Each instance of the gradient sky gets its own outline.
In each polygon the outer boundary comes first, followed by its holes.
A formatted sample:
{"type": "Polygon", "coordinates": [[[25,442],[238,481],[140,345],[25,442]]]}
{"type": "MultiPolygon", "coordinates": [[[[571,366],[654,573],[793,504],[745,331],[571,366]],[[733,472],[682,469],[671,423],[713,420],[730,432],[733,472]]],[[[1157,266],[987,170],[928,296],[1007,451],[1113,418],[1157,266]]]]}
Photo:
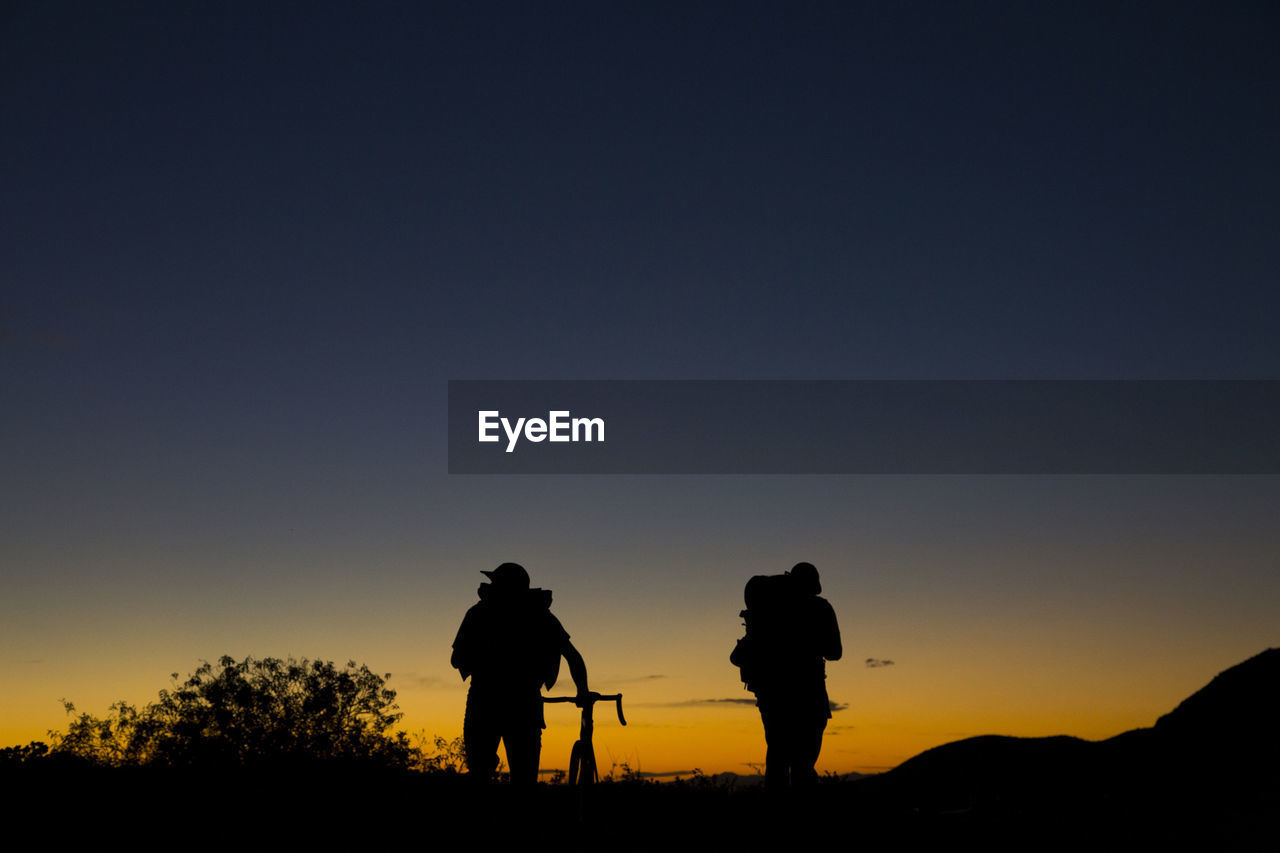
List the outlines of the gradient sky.
{"type": "MultiPolygon", "coordinates": [[[[219,4],[17,2],[0,11],[0,744],[27,742],[64,723],[60,696],[96,714],[117,698],[145,703],[176,673],[223,654],[351,659],[392,675],[408,730],[459,735],[466,689],[448,665],[449,644],[485,570],[507,559],[525,564],[586,657],[595,688],[626,693],[630,727],[598,724],[598,754],[651,772],[739,770],[764,760],[759,719],[729,662],[746,578],[814,561],[843,627],[847,660],[829,666],[834,715],[820,770],[882,769],[940,742],[979,733],[1106,735],[1149,723],[1219,671],[1275,643],[1280,591],[1280,479],[1273,477],[452,477],[446,473],[445,394],[450,379],[1279,379],[1280,11],[1273,3],[823,3],[219,4]]],[[[551,709],[543,767],[563,766],[577,724],[570,708],[551,709]]]]}

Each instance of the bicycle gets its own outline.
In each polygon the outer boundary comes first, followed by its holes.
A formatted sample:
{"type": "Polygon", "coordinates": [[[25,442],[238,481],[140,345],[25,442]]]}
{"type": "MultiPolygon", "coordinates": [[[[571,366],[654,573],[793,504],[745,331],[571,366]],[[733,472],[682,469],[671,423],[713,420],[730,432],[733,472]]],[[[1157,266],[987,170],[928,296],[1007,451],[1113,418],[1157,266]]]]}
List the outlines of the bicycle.
{"type": "Polygon", "coordinates": [[[627,725],[622,708],[622,694],[603,695],[593,691],[582,695],[573,697],[543,697],[543,703],[573,703],[582,709],[582,713],[579,738],[574,744],[571,751],[568,781],[569,786],[585,786],[599,782],[598,771],[592,742],[593,728],[593,711],[595,703],[599,701],[615,701],[618,718],[621,725],[627,725]]]}

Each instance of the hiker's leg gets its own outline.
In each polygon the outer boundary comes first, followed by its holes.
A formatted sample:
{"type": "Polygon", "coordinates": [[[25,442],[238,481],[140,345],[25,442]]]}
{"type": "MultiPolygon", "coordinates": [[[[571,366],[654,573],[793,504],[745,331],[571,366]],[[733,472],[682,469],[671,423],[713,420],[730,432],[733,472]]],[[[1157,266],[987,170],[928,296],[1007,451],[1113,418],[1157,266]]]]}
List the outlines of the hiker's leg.
{"type": "Polygon", "coordinates": [[[816,764],[821,750],[823,735],[830,713],[830,705],[824,682],[817,682],[797,691],[797,700],[792,730],[793,734],[792,746],[793,752],[792,784],[796,786],[807,786],[817,782],[816,764]]]}
{"type": "Polygon", "coordinates": [[[499,733],[493,717],[494,713],[483,697],[478,696],[473,688],[468,694],[464,722],[464,745],[465,759],[469,775],[479,782],[489,782],[497,764],[497,751],[499,740],[499,733]]]}
{"type": "Polygon", "coordinates": [[[823,735],[827,720],[822,719],[808,723],[802,723],[796,727],[794,747],[793,785],[801,786],[814,784],[817,779],[815,765],[820,753],[823,735]]]}
{"type": "Polygon", "coordinates": [[[771,706],[767,709],[762,706],[761,713],[766,741],[765,783],[767,788],[786,788],[789,784],[791,755],[789,729],[787,715],[783,709],[771,706]]]}
{"type": "Polygon", "coordinates": [[[513,732],[507,732],[503,739],[505,746],[512,785],[531,786],[536,783],[540,757],[541,729],[536,722],[519,727],[513,732]]]}

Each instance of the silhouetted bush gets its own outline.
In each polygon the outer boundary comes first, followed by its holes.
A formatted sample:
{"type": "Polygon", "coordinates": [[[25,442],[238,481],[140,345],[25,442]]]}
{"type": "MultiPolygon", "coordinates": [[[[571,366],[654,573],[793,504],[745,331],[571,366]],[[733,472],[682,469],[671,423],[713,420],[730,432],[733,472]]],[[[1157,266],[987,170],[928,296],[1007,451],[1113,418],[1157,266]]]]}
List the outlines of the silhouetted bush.
{"type": "MultiPolygon", "coordinates": [[[[401,767],[420,765],[422,758],[403,733],[389,731],[401,718],[393,690],[386,688],[386,678],[352,662],[340,669],[331,662],[271,658],[237,661],[226,655],[214,665],[206,662],[174,689],[160,691],[158,700],[140,710],[125,702],[114,703],[105,719],[82,713],[74,717],[65,733],[51,732],[54,753],[79,757],[99,765],[222,766],[313,761],[354,761],[401,767]]],[[[72,703],[64,702],[69,713],[76,714],[72,703]]]]}
{"type": "Polygon", "coordinates": [[[451,740],[439,735],[429,737],[423,732],[416,736],[417,745],[413,747],[416,754],[415,769],[429,775],[439,775],[456,776],[465,773],[465,750],[463,738],[457,737],[451,740]]]}
{"type": "Polygon", "coordinates": [[[31,762],[42,761],[49,757],[49,748],[47,744],[37,741],[33,741],[24,746],[13,746],[0,749],[0,766],[20,766],[31,762]]]}

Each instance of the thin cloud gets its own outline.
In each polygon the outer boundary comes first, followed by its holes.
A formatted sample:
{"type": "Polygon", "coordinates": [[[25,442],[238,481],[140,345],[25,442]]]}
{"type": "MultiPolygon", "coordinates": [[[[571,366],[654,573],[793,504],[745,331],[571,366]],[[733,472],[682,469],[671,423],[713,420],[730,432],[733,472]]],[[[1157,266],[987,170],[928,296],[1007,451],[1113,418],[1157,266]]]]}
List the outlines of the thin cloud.
{"type": "Polygon", "coordinates": [[[645,707],[681,707],[712,706],[728,704],[732,705],[737,704],[755,706],[756,700],[752,698],[704,698],[700,699],[690,699],[676,702],[656,703],[645,703],[645,707]]]}
{"type": "Polygon", "coordinates": [[[892,660],[884,659],[866,658],[865,663],[866,667],[871,668],[876,668],[892,666],[896,663],[892,660]]]}
{"type": "Polygon", "coordinates": [[[649,674],[651,675],[625,677],[621,678],[613,678],[605,679],[608,683],[621,685],[624,684],[633,684],[642,683],[665,679],[668,677],[662,674],[649,674]]]}
{"type": "MultiPolygon", "coordinates": [[[[755,698],[703,698],[699,699],[690,699],[676,702],[658,703],[643,703],[644,707],[693,707],[731,705],[737,705],[756,706],[757,702],[755,698]]],[[[842,711],[848,708],[849,704],[828,700],[829,707],[832,712],[842,711]]]]}

